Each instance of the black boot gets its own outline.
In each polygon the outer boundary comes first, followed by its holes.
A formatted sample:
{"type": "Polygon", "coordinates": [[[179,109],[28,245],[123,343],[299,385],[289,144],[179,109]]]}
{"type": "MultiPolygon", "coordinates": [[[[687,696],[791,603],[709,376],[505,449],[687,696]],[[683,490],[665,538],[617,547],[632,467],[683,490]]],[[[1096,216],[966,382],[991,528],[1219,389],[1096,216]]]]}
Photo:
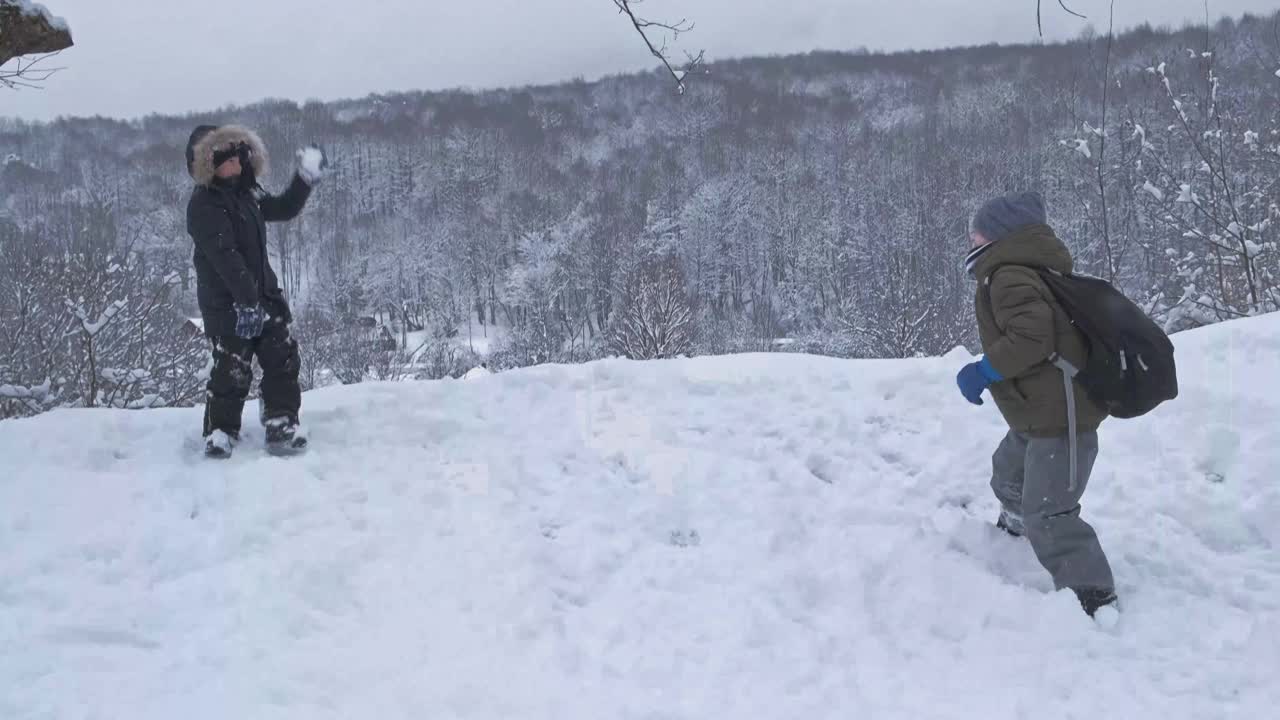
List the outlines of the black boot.
{"type": "Polygon", "coordinates": [[[294,454],[304,451],[307,445],[307,437],[297,421],[289,417],[276,417],[265,421],[267,451],[276,454],[294,454]]]}
{"type": "Polygon", "coordinates": [[[1002,510],[996,523],[996,527],[1004,531],[1011,536],[1016,538],[1020,538],[1024,536],[1024,527],[1021,519],[1012,515],[1006,511],[1002,510]]]}
{"type": "Polygon", "coordinates": [[[1088,588],[1074,590],[1084,611],[1091,617],[1095,617],[1098,610],[1104,607],[1115,605],[1118,599],[1114,590],[1102,588],[1088,588]]]}
{"type": "Polygon", "coordinates": [[[214,459],[225,459],[231,456],[235,442],[237,442],[238,437],[233,434],[227,433],[220,430],[215,430],[205,438],[205,448],[204,453],[206,457],[214,459]]]}

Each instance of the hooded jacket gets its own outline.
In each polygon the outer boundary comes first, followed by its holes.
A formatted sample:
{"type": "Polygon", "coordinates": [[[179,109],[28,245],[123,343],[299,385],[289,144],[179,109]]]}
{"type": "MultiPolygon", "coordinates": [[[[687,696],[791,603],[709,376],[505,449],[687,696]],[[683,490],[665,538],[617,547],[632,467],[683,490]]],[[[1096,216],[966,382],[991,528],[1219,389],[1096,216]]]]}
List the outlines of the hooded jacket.
{"type": "Polygon", "coordinates": [[[236,323],[235,306],[262,304],[272,321],[288,323],[292,320],[290,308],[269,261],[266,245],[266,223],[290,221],[303,210],[312,189],[297,173],[285,193],[277,197],[267,193],[255,182],[267,174],[270,159],[259,135],[243,127],[231,125],[220,127],[202,126],[192,133],[187,149],[188,170],[195,183],[187,208],[187,230],[194,243],[193,260],[197,278],[197,298],[207,335],[212,337],[234,335],[236,323]],[[253,183],[237,178],[226,180],[217,178],[214,154],[241,144],[248,145],[253,183]]]}
{"type": "MultiPolygon", "coordinates": [[[[1044,268],[1070,274],[1074,263],[1069,251],[1048,225],[1036,224],[1018,228],[1007,237],[983,250],[972,266],[978,283],[975,305],[980,338],[987,359],[1005,379],[989,387],[993,398],[1012,430],[1034,437],[1056,437],[1068,434],[1066,396],[1061,371],[1047,359],[1056,352],[1077,367],[1084,367],[1089,355],[1085,338],[1074,326],[1035,268],[1044,268]]],[[[1096,431],[1107,415],[1076,382],[1074,389],[1078,432],[1096,431]]]]}

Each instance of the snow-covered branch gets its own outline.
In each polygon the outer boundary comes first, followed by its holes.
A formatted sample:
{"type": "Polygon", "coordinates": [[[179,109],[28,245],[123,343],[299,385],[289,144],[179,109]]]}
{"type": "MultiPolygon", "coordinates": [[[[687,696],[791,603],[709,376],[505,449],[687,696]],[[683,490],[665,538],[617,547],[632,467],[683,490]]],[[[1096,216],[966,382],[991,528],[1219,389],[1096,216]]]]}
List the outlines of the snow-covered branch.
{"type": "MultiPolygon", "coordinates": [[[[1037,0],[1036,7],[1037,28],[1041,37],[1043,37],[1042,6],[1044,0],[1037,0]]],[[[1086,16],[1075,11],[1068,7],[1065,0],[1057,0],[1060,7],[1068,13],[1082,19],[1087,19],[1086,16]]]]}
{"type": "Polygon", "coordinates": [[[70,29],[65,20],[54,16],[43,6],[26,0],[0,0],[0,87],[16,88],[21,87],[37,87],[60,69],[43,67],[42,63],[57,53],[73,45],[70,29]],[[13,66],[5,67],[11,61],[16,61],[13,66]]]}
{"type": "Polygon", "coordinates": [[[90,338],[95,337],[124,310],[128,307],[127,299],[122,298],[112,302],[95,318],[90,321],[90,313],[84,308],[83,299],[77,302],[66,300],[67,309],[80,321],[80,329],[90,338]]]}
{"type": "Polygon", "coordinates": [[[677,40],[681,34],[694,30],[694,25],[684,19],[674,23],[649,20],[636,15],[635,7],[644,0],[612,0],[619,12],[627,16],[653,56],[659,60],[675,81],[678,93],[683,94],[686,88],[685,81],[689,74],[702,64],[705,58],[705,51],[700,51],[695,55],[687,53],[685,62],[678,68],[674,66],[668,50],[668,33],[671,40],[677,40]],[[657,45],[651,33],[655,31],[664,35],[657,45]]]}

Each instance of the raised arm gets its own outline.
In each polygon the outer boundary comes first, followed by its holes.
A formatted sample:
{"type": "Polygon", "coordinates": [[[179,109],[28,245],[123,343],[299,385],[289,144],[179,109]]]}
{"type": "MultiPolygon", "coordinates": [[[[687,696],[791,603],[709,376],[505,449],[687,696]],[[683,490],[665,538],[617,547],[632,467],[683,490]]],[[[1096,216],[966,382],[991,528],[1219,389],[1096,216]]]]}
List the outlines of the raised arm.
{"type": "Polygon", "coordinates": [[[313,188],[296,173],[289,186],[282,195],[265,195],[258,200],[265,222],[284,222],[292,220],[303,210],[313,188]]]}

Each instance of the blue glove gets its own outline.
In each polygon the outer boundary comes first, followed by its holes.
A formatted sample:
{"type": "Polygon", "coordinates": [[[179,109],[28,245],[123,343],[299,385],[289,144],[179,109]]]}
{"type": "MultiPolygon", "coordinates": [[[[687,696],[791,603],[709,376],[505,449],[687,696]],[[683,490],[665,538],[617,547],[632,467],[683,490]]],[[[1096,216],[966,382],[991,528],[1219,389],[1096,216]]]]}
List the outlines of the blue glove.
{"type": "Polygon", "coordinates": [[[957,383],[962,393],[968,401],[976,405],[983,405],[981,395],[992,383],[1002,381],[1003,377],[991,364],[985,357],[979,361],[968,364],[957,374],[957,383]]]}
{"type": "Polygon", "coordinates": [[[235,308],[236,316],[236,336],[245,339],[252,339],[261,336],[267,315],[261,305],[245,306],[236,304],[235,308]]]}

